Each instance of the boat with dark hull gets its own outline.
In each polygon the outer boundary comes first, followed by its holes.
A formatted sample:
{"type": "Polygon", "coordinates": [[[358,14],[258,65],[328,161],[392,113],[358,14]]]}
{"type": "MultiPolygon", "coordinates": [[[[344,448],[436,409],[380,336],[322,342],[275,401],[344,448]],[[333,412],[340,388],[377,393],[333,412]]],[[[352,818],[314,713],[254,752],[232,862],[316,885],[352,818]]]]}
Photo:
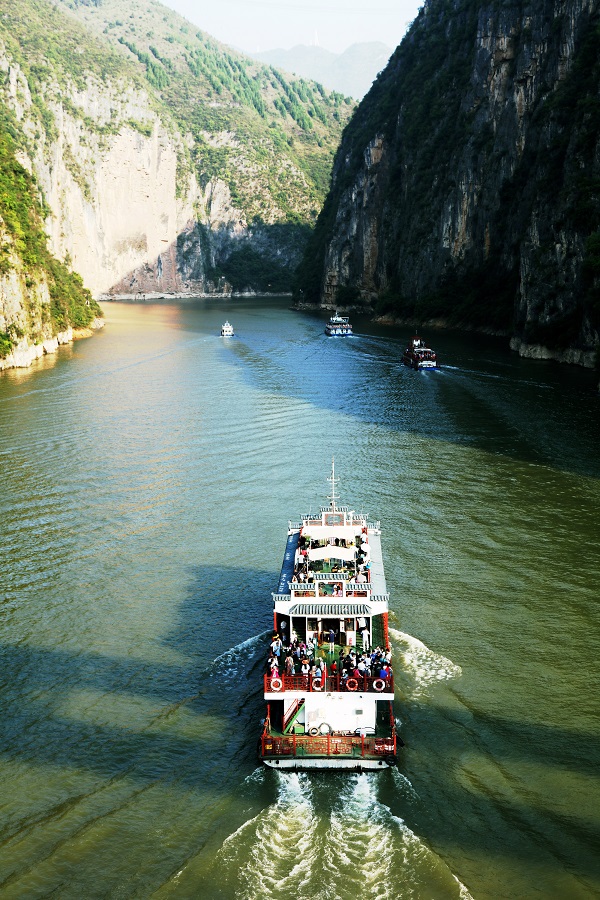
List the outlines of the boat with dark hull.
{"type": "Polygon", "coordinates": [[[273,594],[274,628],[263,686],[267,709],[259,744],[259,757],[266,766],[281,769],[319,769],[380,770],[396,765],[397,748],[403,744],[397,733],[393,709],[394,680],[388,631],[388,599],[382,558],[380,524],[337,503],[335,470],[332,464],[330,505],[321,508],[319,513],[305,515],[297,525],[290,522],[278,590],[273,594]]]}
{"type": "Polygon", "coordinates": [[[417,336],[414,336],[402,355],[402,362],[416,370],[437,368],[437,356],[434,350],[428,347],[422,339],[417,336]]]}

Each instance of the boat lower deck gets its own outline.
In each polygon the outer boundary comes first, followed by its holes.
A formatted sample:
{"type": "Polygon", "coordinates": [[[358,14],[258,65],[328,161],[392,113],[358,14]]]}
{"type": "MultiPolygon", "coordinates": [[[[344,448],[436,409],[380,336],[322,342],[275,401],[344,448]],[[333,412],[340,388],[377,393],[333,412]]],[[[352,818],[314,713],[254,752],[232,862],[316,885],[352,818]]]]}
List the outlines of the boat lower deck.
{"type": "Polygon", "coordinates": [[[396,765],[397,736],[393,734],[382,737],[353,734],[330,733],[325,735],[302,735],[296,734],[278,735],[265,731],[260,739],[259,754],[265,765],[282,768],[376,768],[396,765]]]}

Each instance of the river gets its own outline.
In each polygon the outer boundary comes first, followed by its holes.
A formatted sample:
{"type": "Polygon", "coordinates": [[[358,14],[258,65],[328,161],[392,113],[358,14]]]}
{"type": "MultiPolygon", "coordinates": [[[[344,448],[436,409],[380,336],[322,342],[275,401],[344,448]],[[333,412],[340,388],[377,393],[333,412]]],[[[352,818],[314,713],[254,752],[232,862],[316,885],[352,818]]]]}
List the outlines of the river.
{"type": "Polygon", "coordinates": [[[516,357],[501,340],[442,332],[425,334],[439,352],[440,370],[417,373],[399,364],[407,330],[385,329],[355,317],[355,338],[325,338],[322,317],[291,311],[285,299],[152,305],[105,304],[106,329],[26,369],[0,376],[0,898],[309,898],[318,900],[468,898],[587,898],[600,896],[599,813],[599,738],[600,424],[597,376],[587,371],[516,357]],[[277,774],[257,767],[255,749],[263,707],[260,678],[288,521],[325,502],[333,454],[342,502],[381,520],[395,657],[396,711],[405,744],[397,770],[375,775],[277,774]],[[237,330],[233,340],[217,336],[226,317],[237,330]]]}

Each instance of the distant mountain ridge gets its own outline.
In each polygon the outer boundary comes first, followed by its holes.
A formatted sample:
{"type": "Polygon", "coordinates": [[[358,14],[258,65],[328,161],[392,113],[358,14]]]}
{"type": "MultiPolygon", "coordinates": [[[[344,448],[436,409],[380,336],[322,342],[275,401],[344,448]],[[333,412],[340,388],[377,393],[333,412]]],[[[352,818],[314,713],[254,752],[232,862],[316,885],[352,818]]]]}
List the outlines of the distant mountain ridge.
{"type": "Polygon", "coordinates": [[[317,46],[297,45],[289,50],[275,49],[252,54],[253,58],[299,76],[319,82],[329,89],[338,91],[359,100],[367,93],[378,74],[387,64],[393,49],[381,42],[354,43],[342,53],[337,54],[317,46]]]}

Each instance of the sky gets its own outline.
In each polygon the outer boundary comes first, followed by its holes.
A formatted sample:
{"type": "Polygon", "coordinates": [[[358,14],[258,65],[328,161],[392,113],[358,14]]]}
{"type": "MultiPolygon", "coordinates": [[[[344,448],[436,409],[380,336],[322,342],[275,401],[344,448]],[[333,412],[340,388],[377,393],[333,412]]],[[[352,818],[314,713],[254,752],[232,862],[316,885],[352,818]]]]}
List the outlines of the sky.
{"type": "Polygon", "coordinates": [[[288,49],[298,44],[317,45],[339,54],[354,43],[380,41],[393,49],[399,44],[409,24],[416,16],[423,0],[326,0],[160,0],[163,4],[177,11],[201,29],[223,42],[249,53],[279,48],[288,49]]]}

